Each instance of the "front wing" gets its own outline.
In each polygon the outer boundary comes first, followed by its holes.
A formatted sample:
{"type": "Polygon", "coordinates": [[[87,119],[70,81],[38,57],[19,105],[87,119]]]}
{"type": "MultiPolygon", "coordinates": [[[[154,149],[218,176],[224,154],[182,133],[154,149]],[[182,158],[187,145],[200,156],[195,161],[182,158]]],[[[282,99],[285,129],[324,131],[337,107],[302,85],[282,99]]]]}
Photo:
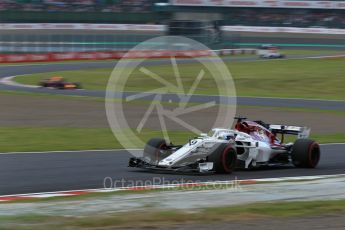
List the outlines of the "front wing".
{"type": "Polygon", "coordinates": [[[211,169],[213,168],[213,163],[211,168],[209,164],[209,162],[189,164],[189,165],[177,167],[162,167],[158,165],[148,163],[142,158],[130,158],[128,167],[137,168],[162,172],[181,173],[213,173],[215,172],[211,169]]]}

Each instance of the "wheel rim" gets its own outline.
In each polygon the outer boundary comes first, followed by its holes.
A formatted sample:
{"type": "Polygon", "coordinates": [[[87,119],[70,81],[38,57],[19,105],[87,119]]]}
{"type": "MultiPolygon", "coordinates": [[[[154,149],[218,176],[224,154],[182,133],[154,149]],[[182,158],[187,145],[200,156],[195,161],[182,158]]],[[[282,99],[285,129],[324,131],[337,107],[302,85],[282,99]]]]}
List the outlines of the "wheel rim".
{"type": "Polygon", "coordinates": [[[157,149],[155,155],[155,161],[157,165],[160,160],[161,150],[165,150],[167,149],[167,145],[164,143],[162,143],[157,149]]]}
{"type": "Polygon", "coordinates": [[[314,143],[310,145],[309,152],[309,160],[311,167],[316,167],[317,163],[318,164],[320,157],[320,149],[318,144],[316,143],[314,143]]]}
{"type": "Polygon", "coordinates": [[[234,151],[232,147],[229,147],[225,149],[222,155],[222,161],[223,167],[226,172],[232,172],[232,171],[234,167],[235,162],[234,151]]]}

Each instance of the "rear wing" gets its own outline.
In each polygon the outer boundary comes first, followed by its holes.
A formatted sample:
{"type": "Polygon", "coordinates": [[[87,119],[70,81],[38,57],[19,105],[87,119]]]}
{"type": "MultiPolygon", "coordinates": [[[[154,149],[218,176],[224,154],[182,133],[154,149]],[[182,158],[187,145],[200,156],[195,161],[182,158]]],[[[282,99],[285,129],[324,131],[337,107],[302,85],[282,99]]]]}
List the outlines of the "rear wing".
{"type": "Polygon", "coordinates": [[[284,134],[297,135],[299,139],[304,138],[308,138],[310,134],[310,131],[311,129],[307,127],[290,126],[280,125],[269,125],[269,129],[274,133],[284,134]]]}

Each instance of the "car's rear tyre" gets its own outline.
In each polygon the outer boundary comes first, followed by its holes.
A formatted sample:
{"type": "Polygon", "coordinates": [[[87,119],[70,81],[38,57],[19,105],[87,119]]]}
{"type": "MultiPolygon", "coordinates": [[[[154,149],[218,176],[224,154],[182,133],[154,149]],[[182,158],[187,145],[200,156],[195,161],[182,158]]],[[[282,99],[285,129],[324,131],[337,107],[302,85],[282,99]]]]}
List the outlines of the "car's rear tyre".
{"type": "Polygon", "coordinates": [[[163,155],[162,151],[166,150],[168,146],[165,140],[160,138],[151,138],[146,144],[144,150],[143,156],[146,161],[151,164],[156,164],[162,159],[162,155],[163,155]]]}
{"type": "Polygon", "coordinates": [[[318,143],[312,140],[308,139],[299,139],[297,140],[296,140],[292,148],[291,159],[292,157],[292,162],[296,167],[303,168],[314,168],[318,165],[320,158],[320,148],[318,143]]]}
{"type": "Polygon", "coordinates": [[[228,144],[221,144],[209,155],[207,160],[210,162],[213,162],[213,168],[216,173],[223,174],[228,174],[232,173],[235,169],[237,164],[237,154],[236,150],[232,145],[228,144]]]}

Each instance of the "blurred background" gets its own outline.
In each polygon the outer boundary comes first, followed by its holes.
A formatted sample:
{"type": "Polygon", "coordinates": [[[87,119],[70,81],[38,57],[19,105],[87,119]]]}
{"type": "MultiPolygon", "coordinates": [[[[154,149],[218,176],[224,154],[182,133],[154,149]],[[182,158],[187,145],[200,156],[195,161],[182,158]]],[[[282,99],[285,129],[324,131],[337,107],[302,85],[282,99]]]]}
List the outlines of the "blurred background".
{"type": "Polygon", "coordinates": [[[216,1],[200,0],[196,1],[178,0],[88,0],[77,1],[56,0],[1,0],[0,5],[0,53],[16,53],[102,51],[127,50],[139,43],[150,38],[161,35],[181,35],[190,37],[197,40],[214,49],[253,47],[267,43],[289,48],[293,47],[343,48],[345,45],[341,29],[345,29],[345,4],[337,1],[322,2],[310,0],[306,1],[262,1],[258,0],[240,1],[216,1]],[[20,25],[12,25],[7,23],[20,23],[20,25]]]}

